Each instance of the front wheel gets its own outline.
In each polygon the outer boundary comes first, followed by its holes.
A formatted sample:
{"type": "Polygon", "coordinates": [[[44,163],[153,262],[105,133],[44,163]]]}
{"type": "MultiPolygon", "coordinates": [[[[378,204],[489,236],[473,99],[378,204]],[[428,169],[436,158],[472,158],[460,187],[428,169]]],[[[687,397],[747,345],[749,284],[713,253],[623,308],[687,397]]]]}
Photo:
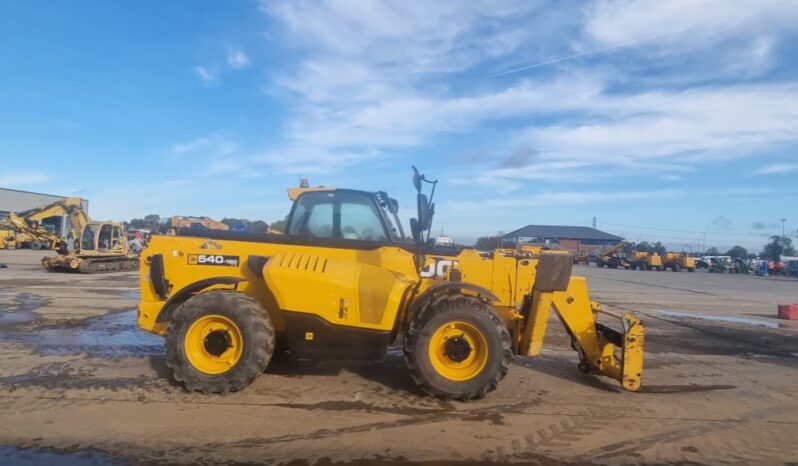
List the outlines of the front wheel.
{"type": "Polygon", "coordinates": [[[512,355],[510,334],[501,318],[487,305],[476,298],[462,295],[453,295],[439,299],[426,308],[411,322],[405,340],[405,358],[413,379],[429,395],[448,399],[453,398],[465,401],[482,398],[489,392],[495,390],[508,371],[512,355]]]}
{"type": "Polygon", "coordinates": [[[220,393],[224,394],[242,389],[263,373],[273,354],[275,343],[275,333],[270,317],[257,300],[241,292],[222,290],[213,290],[196,295],[189,299],[176,310],[168,327],[165,345],[167,366],[172,370],[174,378],[189,390],[207,393],[220,393]]]}

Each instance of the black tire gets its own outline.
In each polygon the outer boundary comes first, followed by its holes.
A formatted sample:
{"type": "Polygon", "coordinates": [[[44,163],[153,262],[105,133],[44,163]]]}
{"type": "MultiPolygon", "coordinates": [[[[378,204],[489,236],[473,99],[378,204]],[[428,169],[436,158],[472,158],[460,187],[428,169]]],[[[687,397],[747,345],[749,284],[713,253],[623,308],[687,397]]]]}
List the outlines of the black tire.
{"type": "Polygon", "coordinates": [[[172,371],[173,377],[189,391],[199,391],[206,394],[235,392],[249,385],[264,372],[273,354],[275,345],[275,331],[270,317],[257,300],[241,292],[225,290],[213,290],[195,295],[184,303],[176,310],[168,327],[165,344],[167,365],[172,371]],[[211,314],[220,315],[234,322],[240,331],[243,344],[243,351],[236,363],[227,371],[216,374],[210,374],[199,370],[191,363],[186,354],[184,341],[189,328],[197,319],[211,314]]]}
{"type": "Polygon", "coordinates": [[[496,389],[499,383],[508,373],[512,357],[511,338],[504,322],[491,307],[476,298],[462,295],[449,295],[438,299],[421,311],[411,323],[405,337],[404,349],[405,359],[414,381],[429,395],[446,399],[455,399],[466,401],[483,398],[486,394],[496,389]],[[480,371],[468,380],[453,380],[444,376],[435,369],[431,360],[429,349],[433,334],[446,323],[456,321],[463,321],[478,329],[487,342],[487,357],[484,365],[480,371]]]}
{"type": "Polygon", "coordinates": [[[687,271],[691,273],[695,272],[696,268],[694,267],[689,267],[688,266],[687,271]]]}

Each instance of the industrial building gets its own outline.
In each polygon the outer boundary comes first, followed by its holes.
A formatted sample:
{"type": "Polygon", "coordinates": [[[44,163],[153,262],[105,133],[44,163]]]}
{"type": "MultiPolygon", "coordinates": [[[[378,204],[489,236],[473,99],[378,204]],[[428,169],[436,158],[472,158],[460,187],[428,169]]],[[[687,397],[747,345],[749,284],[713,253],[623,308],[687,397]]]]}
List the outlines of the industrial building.
{"type": "MultiPolygon", "coordinates": [[[[31,209],[65,199],[65,196],[47,194],[4,188],[0,188],[0,220],[5,219],[9,212],[19,213],[31,209]]],[[[57,232],[61,237],[65,237],[68,226],[68,219],[63,215],[58,215],[46,218],[42,222],[43,225],[54,232],[57,232]]],[[[88,200],[82,199],[83,208],[88,214],[88,200]]]]}
{"type": "Polygon", "coordinates": [[[506,242],[515,244],[522,243],[534,243],[555,244],[578,255],[581,253],[590,254],[594,251],[618,244],[624,238],[589,227],[573,226],[539,225],[527,225],[527,226],[506,234],[504,238],[506,242]]]}

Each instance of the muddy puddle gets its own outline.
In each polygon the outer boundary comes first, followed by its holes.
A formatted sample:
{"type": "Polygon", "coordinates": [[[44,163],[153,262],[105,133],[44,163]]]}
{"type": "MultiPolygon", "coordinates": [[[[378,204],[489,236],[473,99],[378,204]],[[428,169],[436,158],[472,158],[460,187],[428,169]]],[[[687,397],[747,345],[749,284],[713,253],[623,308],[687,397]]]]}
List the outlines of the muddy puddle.
{"type": "Polygon", "coordinates": [[[97,450],[87,450],[65,451],[43,448],[24,449],[14,446],[0,446],[0,464],[18,465],[43,466],[57,465],[64,466],[95,466],[118,465],[125,465],[130,463],[114,458],[104,452],[97,450]]]}
{"type": "Polygon", "coordinates": [[[135,310],[128,310],[85,320],[78,323],[39,328],[29,331],[0,331],[0,340],[12,341],[32,346],[43,354],[86,354],[103,357],[114,358],[122,357],[160,355],[163,351],[163,341],[161,337],[144,332],[137,327],[135,310]]]}
{"type": "Polygon", "coordinates": [[[672,317],[685,317],[704,320],[724,322],[742,324],[777,329],[781,327],[779,323],[765,320],[738,316],[727,316],[711,315],[692,313],[684,311],[666,309],[664,310],[655,310],[660,314],[672,317]]]}
{"type": "MultiPolygon", "coordinates": [[[[15,295],[13,300],[9,303],[0,303],[0,327],[10,326],[35,321],[38,317],[36,310],[49,303],[48,299],[35,294],[22,292],[15,295]]],[[[0,289],[0,295],[5,291],[0,289]]]]}

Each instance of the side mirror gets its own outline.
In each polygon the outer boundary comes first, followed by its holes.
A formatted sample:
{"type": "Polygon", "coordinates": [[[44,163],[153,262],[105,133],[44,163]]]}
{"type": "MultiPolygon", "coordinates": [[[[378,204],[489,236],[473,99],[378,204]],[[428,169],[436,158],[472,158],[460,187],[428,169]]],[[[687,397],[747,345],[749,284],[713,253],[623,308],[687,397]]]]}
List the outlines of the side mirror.
{"type": "Polygon", "coordinates": [[[414,173],[413,178],[413,182],[414,186],[418,193],[422,192],[421,191],[421,182],[423,177],[419,172],[415,166],[412,166],[414,173]]]}
{"type": "Polygon", "coordinates": [[[417,224],[420,231],[425,231],[430,228],[431,216],[432,212],[431,211],[429,201],[425,194],[419,193],[417,196],[417,201],[418,217],[417,224]]]}

